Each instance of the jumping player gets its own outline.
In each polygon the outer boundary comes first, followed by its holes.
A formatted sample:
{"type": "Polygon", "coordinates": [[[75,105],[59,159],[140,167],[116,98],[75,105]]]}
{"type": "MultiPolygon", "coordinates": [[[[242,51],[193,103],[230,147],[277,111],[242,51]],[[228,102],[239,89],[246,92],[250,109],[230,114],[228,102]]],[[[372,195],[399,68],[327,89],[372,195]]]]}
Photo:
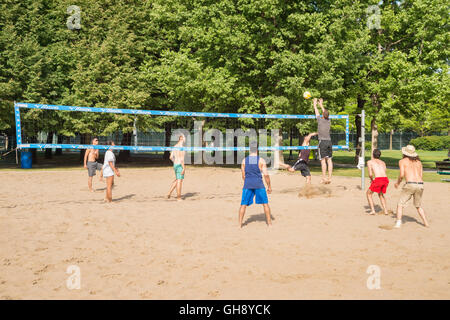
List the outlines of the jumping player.
{"type": "Polygon", "coordinates": [[[372,197],[374,192],[378,193],[385,215],[388,215],[388,212],[384,195],[386,192],[389,182],[386,172],[386,165],[384,161],[380,160],[381,152],[379,149],[374,149],[372,159],[367,162],[369,177],[371,180],[371,184],[369,188],[366,193],[367,199],[369,203],[371,210],[369,214],[374,215],[375,213],[373,198],[372,197]]]}
{"type": "MultiPolygon", "coordinates": [[[[88,187],[91,192],[94,192],[92,184],[93,176],[97,175],[96,174],[96,171],[100,171],[99,177],[99,181],[102,181],[102,171],[103,165],[97,162],[99,155],[99,150],[97,149],[88,149],[85,151],[84,160],[84,168],[88,170],[88,187]]],[[[90,142],[94,145],[98,145],[99,141],[98,142],[98,138],[95,138],[90,142]]]]}
{"type": "Polygon", "coordinates": [[[395,184],[395,188],[398,188],[404,177],[406,182],[402,189],[397,208],[397,218],[395,228],[400,228],[402,223],[402,217],[403,209],[407,204],[408,201],[413,197],[414,201],[414,205],[416,208],[418,213],[423,221],[424,226],[428,227],[429,225],[426,218],[425,213],[422,207],[422,197],[424,189],[424,185],[422,176],[423,172],[422,164],[418,155],[415,151],[415,146],[409,145],[402,148],[403,158],[399,162],[400,171],[399,176],[395,184]]]}
{"type": "Polygon", "coordinates": [[[267,169],[267,165],[264,159],[258,156],[258,148],[257,143],[253,141],[254,142],[250,142],[250,155],[243,159],[241,166],[242,177],[244,181],[243,191],[242,192],[241,205],[239,211],[239,227],[242,228],[242,222],[247,206],[253,205],[253,200],[256,196],[256,204],[262,204],[265,212],[267,224],[268,226],[272,225],[271,220],[271,212],[269,207],[267,194],[272,192],[270,178],[267,169]],[[267,185],[267,193],[262,178],[263,174],[267,185]]]}
{"type": "MultiPolygon", "coordinates": [[[[299,151],[298,159],[292,167],[288,165],[284,164],[279,165],[285,168],[289,171],[294,173],[296,169],[297,170],[301,172],[302,176],[306,178],[306,183],[309,184],[311,183],[311,176],[308,164],[310,154],[310,150],[308,149],[303,149],[299,151]]],[[[319,133],[316,132],[308,134],[303,141],[302,146],[309,146],[312,137],[317,135],[319,133]]]]}
{"type": "MultiPolygon", "coordinates": [[[[177,201],[182,201],[181,195],[182,183],[184,178],[185,172],[185,164],[184,159],[185,155],[185,151],[177,150],[173,150],[170,155],[170,159],[173,163],[173,167],[175,172],[175,180],[173,181],[168,194],[167,193],[167,198],[170,198],[172,193],[176,187],[177,190],[177,201]]],[[[174,147],[182,147],[186,139],[184,135],[180,135],[177,143],[174,147]]]]}
{"type": "MultiPolygon", "coordinates": [[[[114,177],[115,173],[120,178],[120,174],[119,169],[115,167],[115,163],[116,159],[112,149],[108,149],[104,157],[103,173],[103,177],[105,177],[107,186],[106,191],[106,196],[104,200],[106,202],[112,202],[112,189],[114,182],[114,177]]],[[[115,145],[114,141],[108,141],[107,144],[111,146],[115,146],[115,145]]]]}
{"type": "Polygon", "coordinates": [[[322,178],[321,183],[327,184],[331,183],[332,172],[333,168],[332,157],[332,145],[330,133],[331,122],[329,118],[329,111],[323,107],[323,99],[321,98],[318,100],[315,97],[313,101],[315,113],[317,119],[318,125],[318,136],[319,142],[318,149],[319,159],[321,162],[322,174],[322,178]],[[319,102],[320,106],[322,110],[322,117],[317,108],[317,102],[319,102]],[[328,180],[326,177],[327,165],[328,167],[328,180]]]}

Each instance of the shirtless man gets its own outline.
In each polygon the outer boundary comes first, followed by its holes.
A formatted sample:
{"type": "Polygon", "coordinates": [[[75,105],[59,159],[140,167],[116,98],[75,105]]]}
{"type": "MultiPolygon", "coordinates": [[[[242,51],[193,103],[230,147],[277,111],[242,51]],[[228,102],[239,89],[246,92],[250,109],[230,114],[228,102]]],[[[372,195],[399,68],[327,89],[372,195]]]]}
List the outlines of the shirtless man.
{"type": "MultiPolygon", "coordinates": [[[[288,171],[293,172],[296,170],[300,171],[302,175],[306,178],[306,182],[307,184],[311,184],[311,176],[308,164],[310,154],[310,150],[308,149],[303,149],[299,151],[298,159],[296,162],[292,167],[288,165],[284,164],[280,164],[280,166],[286,168],[288,171]]],[[[302,146],[309,146],[311,138],[319,133],[316,132],[308,134],[303,141],[302,146]]]]}
{"type": "Polygon", "coordinates": [[[386,165],[384,161],[380,160],[381,153],[379,149],[374,149],[373,152],[372,159],[367,162],[369,177],[371,180],[371,184],[366,194],[371,210],[370,214],[373,215],[376,213],[374,208],[374,204],[372,196],[374,192],[378,193],[385,215],[388,215],[388,212],[384,195],[386,192],[389,182],[386,172],[386,165]]]}
{"type": "Polygon", "coordinates": [[[332,154],[332,143],[330,133],[331,121],[329,118],[329,111],[323,107],[323,100],[321,97],[318,101],[315,97],[313,101],[315,113],[318,124],[318,136],[319,142],[318,149],[319,159],[321,163],[322,173],[322,178],[320,183],[327,184],[331,183],[332,171],[333,171],[332,154]],[[317,107],[317,101],[322,109],[322,117],[317,107]],[[327,166],[328,168],[328,180],[326,177],[327,166]]]}
{"type": "MultiPolygon", "coordinates": [[[[97,175],[96,174],[96,170],[100,171],[99,177],[99,181],[102,181],[102,168],[103,168],[102,164],[98,163],[97,160],[99,156],[99,150],[97,149],[86,149],[84,159],[84,168],[88,170],[88,187],[91,192],[94,192],[92,184],[93,176],[97,175]]],[[[91,143],[94,145],[98,145],[98,138],[94,138],[91,143]]]]}
{"type": "MultiPolygon", "coordinates": [[[[185,172],[185,164],[184,159],[185,155],[185,151],[177,150],[173,150],[170,155],[170,159],[173,163],[173,167],[175,172],[175,179],[172,183],[167,198],[170,198],[173,191],[176,187],[177,193],[177,201],[182,201],[181,195],[182,183],[184,178],[185,172]]],[[[182,147],[186,139],[184,135],[180,135],[179,139],[177,143],[174,147],[182,147]]]]}
{"type": "Polygon", "coordinates": [[[403,158],[399,162],[400,171],[399,176],[395,184],[395,188],[398,188],[404,177],[406,182],[402,189],[397,208],[397,218],[395,228],[400,228],[402,223],[403,206],[404,208],[412,196],[413,197],[415,206],[423,222],[424,226],[428,227],[429,225],[426,218],[425,213],[422,207],[422,196],[424,188],[423,177],[422,179],[423,169],[422,164],[417,153],[416,154],[414,146],[410,145],[402,148],[403,158]]]}

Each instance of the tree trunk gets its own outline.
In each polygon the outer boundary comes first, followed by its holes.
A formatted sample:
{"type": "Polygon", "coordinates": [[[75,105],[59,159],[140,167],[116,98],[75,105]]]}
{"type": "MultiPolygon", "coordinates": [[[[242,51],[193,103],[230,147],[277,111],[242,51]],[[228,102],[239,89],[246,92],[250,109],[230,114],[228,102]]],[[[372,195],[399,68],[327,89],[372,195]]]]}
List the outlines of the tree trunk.
{"type": "Polygon", "coordinates": [[[372,136],[371,143],[371,154],[372,154],[374,149],[378,148],[378,127],[376,121],[376,116],[374,116],[371,121],[371,132],[372,136]]]}
{"type": "Polygon", "coordinates": [[[356,164],[358,163],[360,154],[361,152],[361,144],[360,140],[361,136],[361,130],[362,126],[361,121],[361,117],[360,115],[364,107],[365,101],[358,94],[357,101],[357,108],[355,117],[356,137],[355,153],[354,162],[356,164]]]}
{"type": "Polygon", "coordinates": [[[32,164],[36,164],[38,163],[37,154],[37,149],[33,148],[32,150],[31,148],[32,158],[32,164]]]}
{"type": "MultiPolygon", "coordinates": [[[[292,148],[293,138],[293,132],[294,128],[292,127],[290,131],[290,145],[292,148]]],[[[289,160],[293,159],[292,158],[292,150],[290,150],[289,155],[289,160]]]]}
{"type": "MultiPolygon", "coordinates": [[[[280,165],[280,164],[284,164],[284,161],[283,150],[274,150],[274,169],[279,169],[280,165]]],[[[283,138],[282,131],[283,130],[279,129],[275,137],[275,147],[277,147],[282,146],[283,138]]]]}
{"type": "Polygon", "coordinates": [[[393,146],[393,135],[394,131],[393,128],[390,132],[390,139],[389,146],[389,150],[392,150],[393,146]]]}
{"type": "MultiPolygon", "coordinates": [[[[62,150],[61,148],[57,148],[55,151],[55,156],[61,156],[62,154],[62,150]]],[[[62,144],[63,142],[63,137],[62,135],[58,135],[57,138],[57,144],[62,144]]]]}
{"type": "Polygon", "coordinates": [[[376,112],[373,117],[371,121],[371,131],[372,135],[371,140],[371,156],[372,154],[374,149],[378,148],[378,128],[376,120],[376,114],[380,111],[381,107],[381,105],[379,101],[379,98],[377,94],[373,94],[371,98],[372,99],[372,103],[376,110],[376,112]]]}
{"type": "MultiPolygon", "coordinates": [[[[45,151],[45,159],[52,159],[52,149],[50,148],[46,148],[45,151]]],[[[49,132],[47,136],[47,144],[52,144],[53,140],[53,132],[49,132]]]]}
{"type": "MultiPolygon", "coordinates": [[[[89,135],[87,134],[81,134],[80,137],[80,144],[90,144],[89,139],[89,135]]],[[[84,161],[85,149],[81,149],[80,152],[80,156],[79,161],[83,163],[84,161]]]]}
{"type": "MultiPolygon", "coordinates": [[[[172,125],[170,122],[166,122],[165,125],[165,147],[170,147],[170,141],[172,134],[172,125]]],[[[168,161],[170,157],[170,151],[165,151],[163,156],[163,160],[168,161]]]]}
{"type": "MultiPolygon", "coordinates": [[[[130,150],[120,150],[118,157],[118,161],[121,162],[128,162],[130,159],[130,150]]],[[[132,136],[132,132],[126,132],[128,133],[123,133],[122,138],[121,145],[124,146],[130,146],[131,144],[132,136]]]]}

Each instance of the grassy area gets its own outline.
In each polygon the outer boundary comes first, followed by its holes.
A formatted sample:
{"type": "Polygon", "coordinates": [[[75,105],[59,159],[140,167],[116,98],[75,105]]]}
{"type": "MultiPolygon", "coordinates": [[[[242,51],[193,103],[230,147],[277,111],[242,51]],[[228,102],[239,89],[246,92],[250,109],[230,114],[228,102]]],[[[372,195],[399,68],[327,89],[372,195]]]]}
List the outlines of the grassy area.
{"type": "MultiPolygon", "coordinates": [[[[51,159],[44,159],[44,152],[38,152],[38,165],[33,165],[33,170],[79,170],[82,165],[79,159],[79,153],[65,153],[61,156],[55,156],[51,159]]],[[[435,161],[440,161],[447,158],[447,151],[417,151],[425,168],[435,168],[435,161]]],[[[135,159],[131,163],[119,164],[119,167],[146,168],[168,165],[155,157],[152,159],[135,159]]],[[[354,165],[353,161],[354,151],[333,151],[333,157],[335,164],[345,164],[354,165]]],[[[398,163],[402,156],[399,150],[390,151],[388,150],[382,150],[382,159],[386,162],[388,166],[397,167],[398,163]]],[[[355,167],[347,168],[339,168],[335,167],[333,174],[337,176],[361,177],[361,171],[355,167]]],[[[23,170],[15,165],[15,157],[9,157],[8,161],[0,161],[0,170],[23,170]]],[[[443,177],[434,172],[424,172],[424,181],[429,182],[440,182],[443,177]]],[[[315,175],[320,175],[321,170],[318,162],[315,161],[310,164],[311,172],[315,175]]],[[[398,170],[394,169],[388,169],[388,176],[391,181],[395,180],[398,175],[398,170]]],[[[370,152],[366,150],[366,159],[370,159],[370,152]]],[[[284,153],[286,162],[289,156],[289,152],[284,153]]],[[[365,171],[366,178],[368,176],[367,167],[365,171]]],[[[293,153],[294,160],[297,153],[293,153]]],[[[293,162],[292,160],[287,162],[293,162]]]]}
{"type": "MultiPolygon", "coordinates": [[[[333,175],[340,176],[361,177],[361,171],[356,168],[334,168],[333,175]]],[[[423,174],[423,178],[425,182],[440,182],[443,177],[434,172],[426,172],[426,170],[423,174]]],[[[390,181],[392,185],[397,180],[399,171],[395,169],[387,169],[387,174],[390,181]]],[[[311,166],[310,168],[313,175],[321,175],[321,168],[317,166],[311,166]]],[[[365,172],[365,177],[368,179],[368,171],[366,167],[365,172]]],[[[369,180],[367,180],[367,184],[368,182],[369,180]]]]}
{"type": "MultiPolygon", "coordinates": [[[[448,151],[428,151],[418,150],[417,152],[423,164],[423,168],[430,168],[435,169],[435,161],[441,161],[449,157],[447,155],[448,151]]],[[[385,161],[387,166],[394,167],[398,167],[398,162],[402,157],[401,150],[382,150],[381,160],[385,161]]],[[[346,151],[341,150],[337,151],[333,151],[333,162],[340,164],[354,164],[354,159],[355,151],[346,151]]],[[[365,151],[366,160],[369,160],[371,155],[370,151],[365,151]]],[[[284,152],[285,159],[289,158],[289,152],[284,152]]]]}

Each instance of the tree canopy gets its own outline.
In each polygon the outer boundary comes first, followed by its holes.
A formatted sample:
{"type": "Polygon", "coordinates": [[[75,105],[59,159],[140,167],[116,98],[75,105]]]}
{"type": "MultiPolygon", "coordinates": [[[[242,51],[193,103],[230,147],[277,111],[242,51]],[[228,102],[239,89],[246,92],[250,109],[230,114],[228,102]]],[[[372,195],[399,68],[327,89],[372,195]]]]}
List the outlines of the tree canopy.
{"type": "MultiPolygon", "coordinates": [[[[449,47],[448,2],[444,0],[365,1],[361,0],[294,1],[272,0],[103,0],[94,1],[80,0],[75,4],[80,8],[80,29],[67,28],[68,8],[74,2],[67,0],[7,0],[0,3],[0,131],[12,131],[14,127],[12,101],[85,106],[217,112],[313,114],[311,103],[301,97],[305,89],[322,98],[332,114],[347,112],[358,113],[357,103],[363,101],[373,132],[403,129],[416,131],[422,135],[430,131],[449,130],[449,47]],[[378,10],[369,10],[375,4],[378,10]]],[[[56,113],[45,124],[48,130],[62,135],[87,134],[107,134],[117,131],[132,132],[134,118],[129,116],[108,116],[91,113],[56,113]]],[[[284,126],[286,130],[294,127],[304,134],[313,128],[312,122],[265,121],[265,128],[284,126]]],[[[159,127],[182,120],[166,117],[144,119],[137,124],[142,129],[159,127]]],[[[254,119],[241,119],[233,125],[244,128],[254,126],[254,119]]],[[[26,113],[26,117],[39,119],[39,111],[26,113]]],[[[224,125],[213,121],[219,127],[224,125]]]]}

